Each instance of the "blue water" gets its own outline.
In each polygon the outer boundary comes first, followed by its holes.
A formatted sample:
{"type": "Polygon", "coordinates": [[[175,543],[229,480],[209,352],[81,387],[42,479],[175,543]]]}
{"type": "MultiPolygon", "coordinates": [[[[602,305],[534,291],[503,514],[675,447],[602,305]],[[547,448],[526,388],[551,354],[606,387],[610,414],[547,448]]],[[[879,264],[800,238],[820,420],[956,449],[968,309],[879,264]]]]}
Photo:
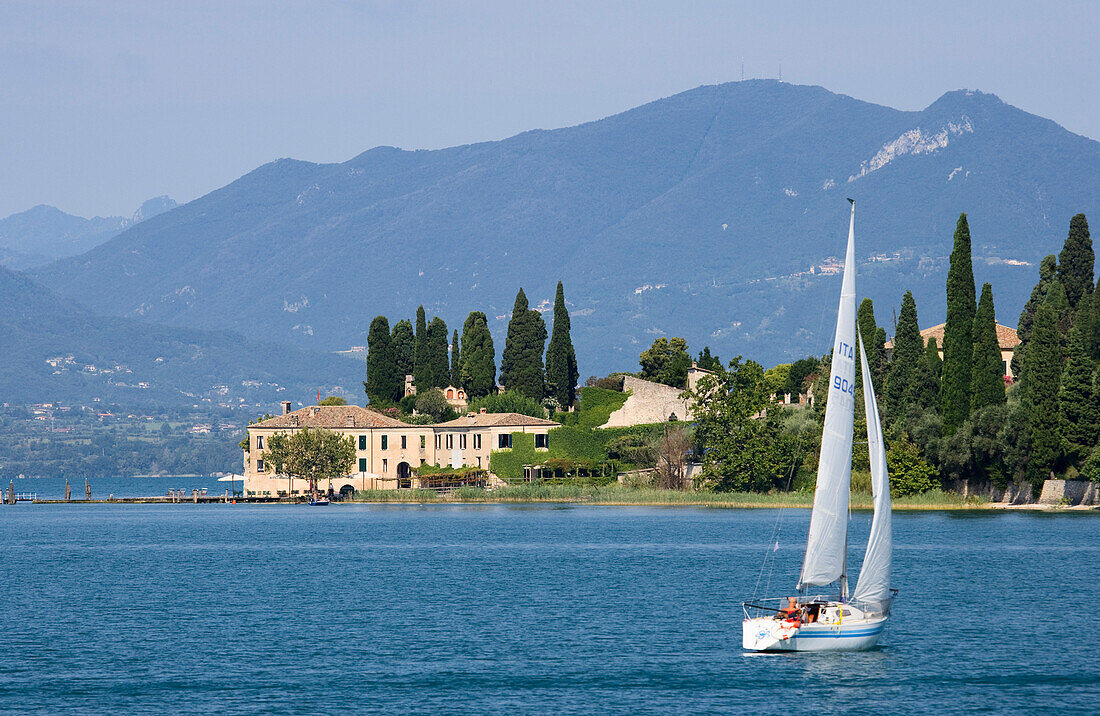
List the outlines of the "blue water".
{"type": "MultiPolygon", "coordinates": [[[[328,713],[360,711],[462,713],[639,713],[660,712],[845,713],[1094,712],[1100,703],[1096,590],[1100,572],[1100,514],[899,513],[895,515],[896,585],[902,591],[879,649],[859,654],[746,655],[740,648],[741,599],[752,596],[777,512],[769,511],[559,506],[471,506],[21,505],[0,509],[0,711],[30,713],[328,713]]],[[[770,593],[783,596],[796,578],[809,512],[785,510],[770,593]]],[[[854,515],[853,534],[866,535],[869,514],[854,515]]]]}

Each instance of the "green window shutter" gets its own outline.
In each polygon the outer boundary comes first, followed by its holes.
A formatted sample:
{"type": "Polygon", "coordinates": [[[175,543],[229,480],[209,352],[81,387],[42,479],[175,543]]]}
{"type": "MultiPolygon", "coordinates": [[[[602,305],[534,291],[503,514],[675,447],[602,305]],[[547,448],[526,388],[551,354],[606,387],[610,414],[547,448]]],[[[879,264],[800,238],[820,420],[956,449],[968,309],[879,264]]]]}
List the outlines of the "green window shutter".
{"type": "MultiPolygon", "coordinates": [[[[361,458],[358,460],[359,468],[359,472],[367,472],[367,462],[366,458],[361,458]]],[[[362,441],[362,436],[361,439],[362,441]]]]}

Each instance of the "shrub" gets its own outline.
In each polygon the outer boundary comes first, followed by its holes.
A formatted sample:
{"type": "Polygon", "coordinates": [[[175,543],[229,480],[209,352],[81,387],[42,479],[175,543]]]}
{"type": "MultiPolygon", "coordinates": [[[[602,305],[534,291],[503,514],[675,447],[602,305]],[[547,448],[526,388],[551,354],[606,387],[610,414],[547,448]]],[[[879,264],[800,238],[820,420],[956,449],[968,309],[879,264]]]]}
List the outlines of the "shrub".
{"type": "Polygon", "coordinates": [[[545,418],[547,413],[544,407],[536,400],[528,397],[516,391],[510,390],[502,393],[494,393],[475,399],[469,403],[468,409],[473,412],[479,412],[482,408],[488,413],[516,413],[532,417],[545,418]]]}
{"type": "Polygon", "coordinates": [[[1100,482],[1100,447],[1095,447],[1092,452],[1082,467],[1080,474],[1080,479],[1089,480],[1093,482],[1100,482]]]}
{"type": "Polygon", "coordinates": [[[887,465],[890,476],[891,492],[893,496],[901,497],[923,493],[938,486],[935,479],[936,470],[922,459],[916,446],[912,443],[905,440],[897,440],[892,443],[887,453],[887,465]]]}

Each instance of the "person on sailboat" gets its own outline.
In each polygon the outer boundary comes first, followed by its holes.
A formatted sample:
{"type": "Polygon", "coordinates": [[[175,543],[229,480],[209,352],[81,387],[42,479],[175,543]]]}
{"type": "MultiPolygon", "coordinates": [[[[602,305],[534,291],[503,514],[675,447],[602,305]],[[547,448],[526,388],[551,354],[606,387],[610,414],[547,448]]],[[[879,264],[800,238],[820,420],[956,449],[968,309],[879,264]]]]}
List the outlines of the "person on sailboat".
{"type": "Polygon", "coordinates": [[[788,606],[785,608],[780,610],[778,618],[782,620],[792,619],[800,622],[802,609],[798,603],[796,597],[788,597],[788,606]]]}

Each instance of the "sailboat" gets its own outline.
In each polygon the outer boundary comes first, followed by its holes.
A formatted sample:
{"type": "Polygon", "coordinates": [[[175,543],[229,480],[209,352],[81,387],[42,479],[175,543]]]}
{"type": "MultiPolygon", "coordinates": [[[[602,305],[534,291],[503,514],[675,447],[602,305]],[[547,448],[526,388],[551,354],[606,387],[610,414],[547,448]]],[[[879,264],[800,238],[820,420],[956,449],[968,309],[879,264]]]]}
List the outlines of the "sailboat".
{"type": "Polygon", "coordinates": [[[892,542],[890,491],[882,429],[865,350],[859,350],[867,424],[874,511],[868,543],[855,591],[849,594],[847,551],[855,395],[856,325],[854,231],[855,203],[851,198],[851,214],[828,393],[814,502],[805,554],[797,587],[799,596],[779,600],[778,609],[762,603],[744,603],[743,648],[753,651],[830,651],[870,649],[876,645],[884,629],[896,591],[890,585],[892,542]],[[812,594],[811,589],[832,588],[829,594],[812,594]]]}

